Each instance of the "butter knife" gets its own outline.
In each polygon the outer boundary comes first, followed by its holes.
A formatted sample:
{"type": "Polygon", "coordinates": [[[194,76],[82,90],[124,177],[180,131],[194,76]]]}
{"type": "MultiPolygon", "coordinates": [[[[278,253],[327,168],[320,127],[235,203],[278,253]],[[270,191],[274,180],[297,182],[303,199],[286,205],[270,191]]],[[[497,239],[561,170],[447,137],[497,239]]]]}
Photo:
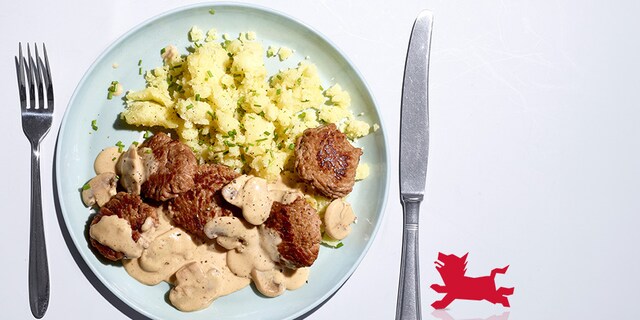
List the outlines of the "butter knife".
{"type": "Polygon", "coordinates": [[[418,247],[419,237],[418,228],[420,204],[424,198],[426,178],[429,138],[428,101],[428,70],[432,25],[432,12],[424,10],[418,15],[412,30],[406,61],[402,93],[400,131],[400,193],[404,214],[401,267],[396,312],[396,319],[421,319],[421,309],[419,283],[419,270],[418,247]]]}

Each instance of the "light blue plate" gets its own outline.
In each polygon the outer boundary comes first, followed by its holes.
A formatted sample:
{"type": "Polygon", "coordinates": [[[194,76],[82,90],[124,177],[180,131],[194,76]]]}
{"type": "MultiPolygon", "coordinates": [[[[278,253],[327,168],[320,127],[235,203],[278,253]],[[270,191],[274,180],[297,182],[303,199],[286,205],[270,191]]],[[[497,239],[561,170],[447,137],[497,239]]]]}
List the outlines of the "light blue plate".
{"type": "Polygon", "coordinates": [[[187,33],[194,24],[205,30],[216,27],[220,35],[226,33],[236,38],[240,32],[255,31],[263,46],[285,46],[295,49],[295,54],[283,63],[272,57],[266,61],[270,75],[280,68],[293,66],[308,56],[318,67],[325,87],[337,82],[350,93],[355,114],[364,113],[360,119],[382,125],[372,96],[361,76],[339,50],[326,39],[302,23],[271,10],[252,6],[226,3],[210,3],[185,7],[163,14],[144,23],[127,33],[107,49],[95,62],[81,81],[72,97],[61,125],[56,152],[56,166],[57,188],[61,213],[73,242],[87,264],[108,289],[132,308],[151,318],[174,319],[280,319],[295,318],[308,312],[331,296],[352,274],[371,244],[381,221],[387,195],[388,177],[387,152],[383,128],[358,141],[357,145],[364,148],[363,161],[370,165],[372,175],[357,184],[349,198],[358,217],[358,222],[340,250],[322,247],[319,257],[312,268],[308,284],[295,291],[288,291],[278,298],[265,298],[257,294],[249,287],[217,300],[207,309],[191,313],[180,312],[166,302],[165,296],[170,288],[167,284],[148,286],[139,283],[128,275],[122,267],[102,263],[88,246],[85,234],[90,212],[81,202],[79,188],[94,175],[92,163],[101,149],[122,140],[126,145],[141,138],[141,133],[124,126],[118,121],[118,114],[124,109],[121,96],[107,101],[107,89],[113,80],[119,81],[125,90],[143,88],[145,84],[137,66],[140,59],[145,70],[162,65],[159,50],[169,44],[174,44],[184,53],[188,44],[187,33]],[[96,120],[99,130],[93,131],[91,127],[92,120],[96,120]],[[209,9],[215,9],[215,15],[210,14],[209,9]],[[119,64],[118,69],[111,66],[115,63],[119,64]]]}

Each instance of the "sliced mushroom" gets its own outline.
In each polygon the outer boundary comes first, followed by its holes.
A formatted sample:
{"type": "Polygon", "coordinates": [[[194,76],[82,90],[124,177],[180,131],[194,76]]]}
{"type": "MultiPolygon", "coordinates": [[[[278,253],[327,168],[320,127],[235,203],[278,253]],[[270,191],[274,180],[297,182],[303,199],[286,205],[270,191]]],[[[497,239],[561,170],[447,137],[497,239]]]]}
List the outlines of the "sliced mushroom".
{"type": "Polygon", "coordinates": [[[272,269],[266,271],[262,271],[255,269],[251,272],[251,276],[259,292],[268,297],[275,297],[280,295],[284,292],[286,288],[285,283],[285,276],[280,272],[278,270],[272,269]]]}
{"type": "Polygon", "coordinates": [[[225,186],[222,190],[223,197],[230,203],[242,209],[244,219],[248,222],[254,225],[260,225],[268,218],[271,209],[272,201],[268,188],[268,184],[266,180],[258,177],[251,177],[244,175],[235,179],[230,183],[225,186]]]}
{"type": "Polygon", "coordinates": [[[96,204],[101,207],[106,203],[117,193],[116,189],[118,180],[116,174],[111,172],[106,172],[100,174],[93,178],[83,187],[82,196],[83,203],[87,206],[92,206],[96,204]]]}
{"type": "Polygon", "coordinates": [[[134,144],[132,144],[127,151],[121,155],[116,165],[116,171],[121,177],[120,181],[123,188],[129,192],[138,195],[140,194],[142,185],[157,168],[156,162],[150,148],[139,148],[134,144]]]}
{"type": "Polygon", "coordinates": [[[204,226],[204,231],[208,238],[214,239],[227,250],[237,249],[238,251],[242,251],[247,244],[247,228],[240,219],[230,216],[224,216],[220,217],[215,217],[204,226]]]}
{"type": "Polygon", "coordinates": [[[336,240],[341,240],[347,237],[351,230],[351,224],[355,222],[356,217],[353,212],[352,208],[350,204],[341,199],[335,199],[330,203],[325,212],[324,217],[324,225],[326,234],[336,240]]]}
{"type": "Polygon", "coordinates": [[[176,279],[175,286],[171,290],[169,294],[169,298],[172,304],[178,309],[182,311],[194,311],[203,309],[210,305],[212,301],[220,295],[222,284],[221,274],[214,269],[210,269],[207,273],[203,271],[199,263],[195,262],[187,264],[177,271],[175,275],[176,279]]]}

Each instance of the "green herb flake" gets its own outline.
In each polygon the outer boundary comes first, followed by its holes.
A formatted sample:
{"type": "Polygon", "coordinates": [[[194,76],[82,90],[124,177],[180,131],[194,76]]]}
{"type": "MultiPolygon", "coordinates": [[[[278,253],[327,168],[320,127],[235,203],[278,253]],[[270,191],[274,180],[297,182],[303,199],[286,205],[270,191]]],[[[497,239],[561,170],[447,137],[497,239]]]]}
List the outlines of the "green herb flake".
{"type": "Polygon", "coordinates": [[[213,78],[214,75],[213,74],[210,70],[207,70],[207,75],[211,78],[213,78]]]}
{"type": "Polygon", "coordinates": [[[139,142],[137,141],[135,141],[131,143],[134,145],[137,146],[139,145],[139,142]]]}
{"type": "Polygon", "coordinates": [[[296,144],[292,143],[287,147],[291,150],[294,150],[295,149],[295,145],[296,144]]]}
{"type": "Polygon", "coordinates": [[[279,95],[281,94],[281,90],[279,87],[276,91],[276,94],[279,95]]]}
{"type": "Polygon", "coordinates": [[[340,242],[335,246],[336,250],[338,248],[340,248],[345,245],[341,242],[340,242]]]}
{"type": "Polygon", "coordinates": [[[193,104],[190,104],[186,106],[186,109],[189,110],[195,107],[194,106],[193,104]]]}
{"type": "Polygon", "coordinates": [[[195,100],[198,101],[200,101],[200,94],[196,94],[195,96],[195,100]]]}
{"type": "Polygon", "coordinates": [[[117,157],[113,157],[112,160],[112,161],[116,161],[117,159],[117,157]]]}
{"type": "Polygon", "coordinates": [[[87,190],[91,188],[89,184],[90,183],[86,183],[82,186],[82,190],[87,190]]]}
{"type": "Polygon", "coordinates": [[[115,144],[118,148],[118,152],[121,153],[122,153],[125,146],[124,145],[122,142],[123,141],[119,141],[115,144]]]}
{"type": "Polygon", "coordinates": [[[266,134],[268,137],[271,133],[269,131],[265,131],[263,132],[265,136],[266,134]]]}
{"type": "Polygon", "coordinates": [[[209,14],[214,15],[215,14],[215,10],[214,9],[210,9],[209,12],[209,14]]]}
{"type": "Polygon", "coordinates": [[[162,55],[166,52],[166,48],[162,48],[160,51],[161,56],[162,55]]]}
{"type": "Polygon", "coordinates": [[[98,120],[92,120],[91,122],[91,126],[94,131],[97,131],[98,130],[97,121],[98,120]]]}
{"type": "Polygon", "coordinates": [[[142,61],[141,58],[138,62],[138,66],[141,66],[142,65],[142,61]]]}
{"type": "Polygon", "coordinates": [[[153,132],[147,131],[146,131],[143,136],[144,139],[149,139],[147,138],[151,137],[152,133],[153,132]]]}

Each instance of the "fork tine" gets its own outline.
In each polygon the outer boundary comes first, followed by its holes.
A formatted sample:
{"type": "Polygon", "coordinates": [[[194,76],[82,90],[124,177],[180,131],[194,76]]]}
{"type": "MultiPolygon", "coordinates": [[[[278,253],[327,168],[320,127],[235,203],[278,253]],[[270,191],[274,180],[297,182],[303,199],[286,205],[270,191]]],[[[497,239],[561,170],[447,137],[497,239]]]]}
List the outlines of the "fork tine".
{"type": "Polygon", "coordinates": [[[46,88],[48,101],[48,109],[50,109],[50,111],[53,111],[54,105],[53,86],[51,76],[51,69],[50,69],[48,57],[46,47],[44,43],[42,44],[43,48],[43,52],[45,61],[45,67],[43,71],[43,75],[45,79],[46,88]]]}
{"type": "Polygon", "coordinates": [[[38,100],[39,111],[44,111],[45,106],[44,103],[45,97],[44,95],[42,69],[42,63],[40,59],[37,47],[37,44],[34,44],[35,58],[31,58],[33,62],[34,68],[34,74],[37,86],[38,100]]]}
{"type": "Polygon", "coordinates": [[[27,108],[26,99],[26,93],[25,74],[22,47],[21,43],[19,43],[19,57],[15,57],[17,75],[18,79],[18,86],[19,90],[20,100],[21,109],[25,110],[27,108]]]}
{"type": "Polygon", "coordinates": [[[27,63],[26,58],[25,59],[25,65],[27,77],[29,88],[29,103],[30,101],[29,107],[31,110],[35,110],[36,106],[35,97],[35,86],[33,76],[33,59],[32,59],[29,45],[27,42],[27,55],[29,59],[27,63]]]}

